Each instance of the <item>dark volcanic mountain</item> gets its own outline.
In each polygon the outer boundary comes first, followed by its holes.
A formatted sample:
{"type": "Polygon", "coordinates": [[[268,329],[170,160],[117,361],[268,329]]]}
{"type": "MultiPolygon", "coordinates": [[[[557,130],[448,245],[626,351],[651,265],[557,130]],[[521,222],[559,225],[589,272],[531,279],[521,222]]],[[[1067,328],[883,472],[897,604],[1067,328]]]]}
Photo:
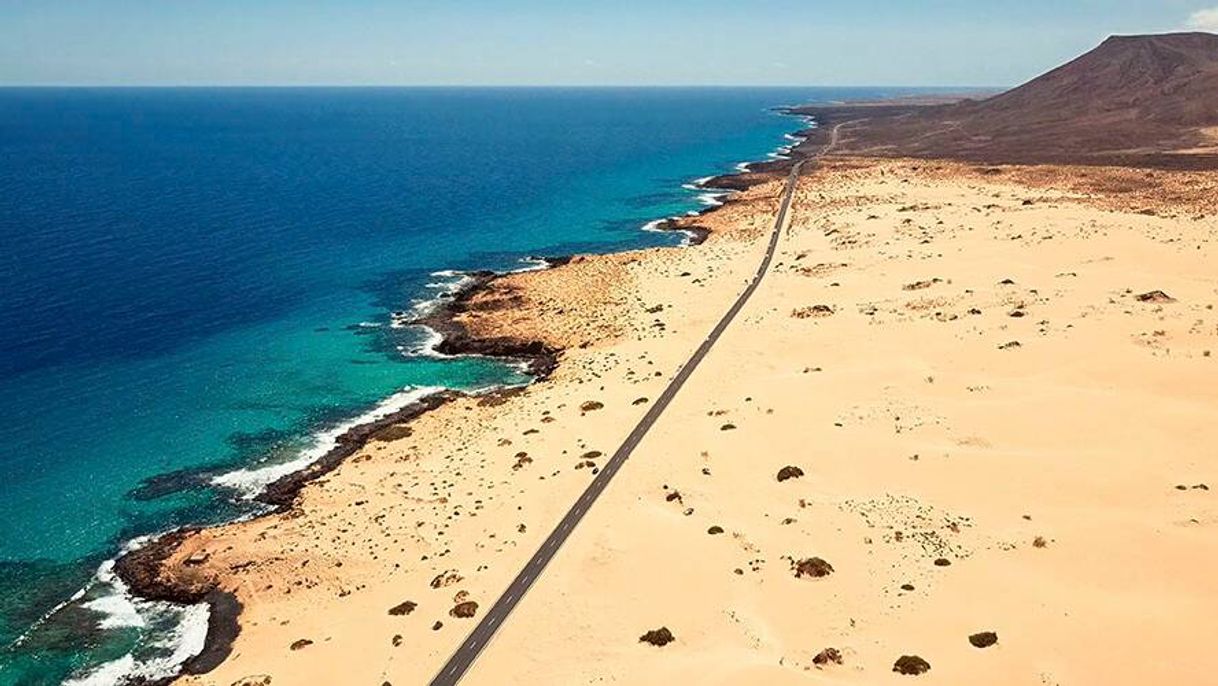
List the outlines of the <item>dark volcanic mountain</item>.
{"type": "Polygon", "coordinates": [[[1218,167],[1218,35],[1203,33],[1112,37],[1092,51],[1017,88],[988,99],[929,106],[896,102],[800,108],[795,111],[816,116],[822,131],[808,146],[824,144],[831,129],[841,123],[840,138],[833,154],[956,158],[987,162],[1079,162],[1191,167],[1218,167]]]}

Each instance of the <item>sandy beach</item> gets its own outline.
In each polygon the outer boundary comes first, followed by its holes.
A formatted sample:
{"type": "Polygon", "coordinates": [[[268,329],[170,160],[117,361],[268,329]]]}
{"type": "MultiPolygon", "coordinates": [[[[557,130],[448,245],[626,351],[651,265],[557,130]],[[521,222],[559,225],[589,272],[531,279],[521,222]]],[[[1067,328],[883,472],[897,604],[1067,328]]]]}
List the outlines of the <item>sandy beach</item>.
{"type": "MultiPolygon", "coordinates": [[[[926,683],[1061,684],[1206,683],[1208,638],[1218,629],[1218,592],[1209,571],[1218,558],[1214,407],[1218,406],[1218,283],[1213,274],[1218,234],[1218,174],[1086,167],[979,167],[943,162],[830,158],[802,176],[771,274],[465,678],[470,684],[904,682],[893,666],[904,655],[926,660],[926,683]],[[661,648],[639,641],[646,632],[665,627],[675,639],[661,648]]],[[[243,605],[231,653],[213,672],[179,679],[182,684],[425,683],[457,647],[740,291],[764,252],[782,183],[774,175],[690,222],[711,230],[703,245],[579,257],[551,269],[499,277],[472,296],[455,320],[475,339],[533,341],[558,354],[547,379],[521,390],[450,401],[407,422],[386,426],[333,471],[305,486],[284,513],[187,535],[161,570],[159,581],[181,588],[230,591],[243,605]]]]}

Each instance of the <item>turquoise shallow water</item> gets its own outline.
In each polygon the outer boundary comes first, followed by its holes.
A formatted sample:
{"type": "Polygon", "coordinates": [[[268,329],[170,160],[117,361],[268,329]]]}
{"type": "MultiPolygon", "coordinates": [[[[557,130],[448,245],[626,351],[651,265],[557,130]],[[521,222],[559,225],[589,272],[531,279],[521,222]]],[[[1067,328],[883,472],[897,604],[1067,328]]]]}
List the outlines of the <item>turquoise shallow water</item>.
{"type": "Polygon", "coordinates": [[[478,358],[442,359],[412,354],[425,342],[423,331],[390,327],[391,314],[433,297],[457,277],[440,270],[521,268],[521,258],[675,243],[680,237],[639,231],[651,219],[685,213],[703,206],[687,182],[766,155],[802,124],[768,109],[782,104],[892,94],[897,91],[802,89],[278,89],[0,90],[0,415],[0,647],[0,684],[51,684],[106,664],[97,683],[121,682],[121,674],[171,665],[185,638],[173,631],[192,619],[170,609],[131,605],[98,568],[132,538],[189,523],[220,521],[250,511],[247,493],[210,482],[214,475],[294,460],[316,443],[318,434],[367,412],[394,394],[427,387],[475,388],[526,381],[514,366],[478,358]],[[170,473],[187,475],[176,488],[142,489],[149,479],[170,473]],[[85,594],[47,616],[83,588],[85,594]]]}

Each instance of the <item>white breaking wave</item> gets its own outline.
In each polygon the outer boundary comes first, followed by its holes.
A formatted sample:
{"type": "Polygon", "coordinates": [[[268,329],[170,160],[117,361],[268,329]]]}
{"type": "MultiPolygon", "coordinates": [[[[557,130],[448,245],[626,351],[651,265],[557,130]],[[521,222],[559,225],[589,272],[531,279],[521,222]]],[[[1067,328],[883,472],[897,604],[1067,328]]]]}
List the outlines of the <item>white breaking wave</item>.
{"type": "Polygon", "coordinates": [[[682,186],[683,189],[694,191],[703,191],[707,190],[705,186],[706,184],[716,178],[716,176],[705,176],[684,184],[682,186]]]}
{"type": "MultiPolygon", "coordinates": [[[[446,279],[448,281],[428,283],[425,287],[441,291],[436,297],[413,302],[411,310],[391,313],[391,329],[419,328],[423,333],[423,339],[413,346],[397,346],[397,351],[405,356],[425,357],[437,359],[450,359],[454,357],[437,352],[437,348],[444,340],[443,335],[430,327],[415,323],[417,319],[433,313],[449,298],[468,286],[474,277],[466,273],[455,270],[444,270],[431,273],[431,276],[446,279]]],[[[518,273],[545,270],[551,266],[550,262],[543,258],[528,255],[517,260],[522,266],[507,273],[518,273]]]]}
{"type": "MultiPolygon", "coordinates": [[[[101,615],[98,625],[101,629],[141,628],[168,623],[173,627],[141,646],[160,656],[153,658],[138,659],[130,653],[65,681],[63,686],[112,686],[135,679],[159,679],[174,676],[185,662],[202,651],[205,646],[211,609],[205,604],[181,606],[136,598],[113,570],[116,558],[146,544],[152,537],[141,537],[128,543],[118,557],[100,564],[93,581],[47,614],[35,626],[100,586],[106,593],[84,603],[84,607],[101,615]]],[[[340,436],[359,425],[379,420],[444,389],[440,387],[407,388],[391,396],[366,413],[315,435],[311,446],[290,461],[259,467],[248,467],[214,477],[213,484],[238,491],[246,499],[253,499],[275,480],[308,467],[336,447],[340,436]]],[[[426,287],[440,292],[436,297],[414,302],[410,312],[393,312],[390,326],[396,329],[411,326],[410,320],[432,313],[448,298],[466,286],[473,277],[457,270],[441,270],[430,275],[446,281],[429,283],[426,287]]],[[[426,337],[409,355],[444,357],[434,349],[443,339],[442,334],[424,326],[426,337]]],[[[700,192],[698,202],[710,207],[721,206],[732,191],[700,192]]],[[[786,160],[795,146],[806,141],[805,137],[785,134],[791,144],[779,147],[769,157],[786,160]]],[[[546,269],[551,265],[542,258],[525,257],[518,272],[546,269]]],[[[702,191],[714,176],[707,176],[684,185],[687,190],[702,191]]],[[[663,218],[649,222],[641,228],[645,231],[668,232],[658,226],[672,218],[663,218]]],[[[737,172],[750,172],[752,162],[742,162],[734,166],[737,172]]],[[[474,394],[485,393],[504,386],[491,385],[467,392],[474,394]]],[[[382,325],[374,322],[360,322],[359,327],[374,328],[382,325]]],[[[522,373],[527,370],[527,363],[515,362],[522,373]]],[[[804,118],[811,128],[817,127],[814,118],[804,118]]],[[[684,231],[687,245],[694,232],[684,231]]]]}
{"type": "Polygon", "coordinates": [[[509,273],[520,273],[544,270],[550,268],[551,263],[543,258],[531,256],[522,258],[518,261],[526,266],[511,270],[509,273]]]}
{"type": "Polygon", "coordinates": [[[93,670],[79,677],[69,679],[64,682],[64,686],[113,686],[122,682],[135,675],[137,667],[134,656],[127,654],[116,660],[102,664],[93,670]]]}
{"type": "Polygon", "coordinates": [[[414,347],[398,346],[399,352],[406,356],[426,357],[438,359],[449,359],[453,357],[436,351],[438,347],[444,340],[444,336],[436,330],[424,325],[414,325],[423,332],[424,338],[414,347]]]}
{"type": "Polygon", "coordinates": [[[314,435],[312,446],[302,451],[294,460],[261,467],[247,467],[216,476],[210,481],[215,485],[236,490],[244,499],[252,500],[269,485],[280,478],[301,470],[320,459],[337,446],[339,437],[357,426],[379,420],[429,396],[444,390],[440,387],[412,387],[394,394],[364,414],[314,435]]]}
{"type": "Polygon", "coordinates": [[[716,191],[712,192],[703,193],[697,196],[697,199],[700,203],[709,207],[716,207],[724,205],[726,196],[732,195],[730,191],[716,191]]]}
{"type": "Polygon", "coordinates": [[[668,231],[659,227],[671,218],[661,218],[663,219],[658,219],[648,222],[641,227],[641,230],[649,232],[666,232],[668,231]]]}
{"type": "Polygon", "coordinates": [[[205,646],[210,612],[206,604],[195,605],[182,608],[164,603],[137,601],[144,611],[178,614],[174,627],[156,640],[149,643],[147,647],[169,652],[167,656],[138,660],[133,654],[129,653],[118,659],[101,665],[83,675],[66,680],[63,686],[113,686],[136,679],[156,680],[171,677],[177,674],[182,664],[202,651],[205,646]]]}
{"type": "MultiPolygon", "coordinates": [[[[664,229],[659,227],[664,223],[678,217],[670,217],[651,221],[642,226],[641,230],[650,232],[670,234],[671,233],[681,233],[684,237],[682,242],[682,246],[689,247],[697,234],[692,231],[684,229],[664,229]]],[[[696,211],[687,212],[687,216],[696,216],[700,213],[696,211]]]]}
{"type": "Polygon", "coordinates": [[[468,285],[475,278],[468,274],[454,270],[443,270],[431,273],[431,276],[447,280],[442,282],[427,283],[426,287],[439,292],[435,297],[413,301],[410,311],[392,313],[391,318],[391,328],[400,329],[410,325],[412,320],[431,314],[437,310],[443,303],[468,285]]]}
{"type": "Polygon", "coordinates": [[[103,616],[97,626],[102,629],[116,629],[130,627],[142,628],[146,626],[146,622],[130,598],[119,594],[103,596],[85,603],[83,606],[103,616]]]}
{"type": "Polygon", "coordinates": [[[100,589],[105,592],[82,606],[102,616],[97,625],[102,629],[140,628],[167,625],[172,628],[149,633],[137,648],[138,653],[148,653],[154,656],[138,658],[133,652],[103,664],[85,673],[65,680],[64,686],[111,686],[137,679],[155,680],[174,676],[185,662],[202,651],[205,646],[211,610],[206,603],[186,606],[146,600],[133,596],[126,585],[114,572],[115,561],[120,557],[147,544],[154,537],[144,536],[129,541],[116,557],[101,563],[91,583],[75,595],[73,600],[78,600],[88,592],[100,589]]]}

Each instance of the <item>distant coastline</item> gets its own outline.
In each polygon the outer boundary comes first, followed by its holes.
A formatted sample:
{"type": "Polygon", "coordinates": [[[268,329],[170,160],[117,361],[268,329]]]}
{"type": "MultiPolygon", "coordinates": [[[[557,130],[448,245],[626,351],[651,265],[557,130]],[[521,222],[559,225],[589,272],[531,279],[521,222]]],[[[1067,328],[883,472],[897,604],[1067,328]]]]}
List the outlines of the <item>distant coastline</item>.
{"type": "MultiPolygon", "coordinates": [[[[957,433],[930,410],[945,392],[970,409],[1000,360],[1005,374],[1025,373],[1019,362],[1051,346],[1069,346],[1076,329],[1105,333],[1074,315],[1082,303],[1052,304],[1077,279],[1089,281],[1081,296],[1112,287],[1115,266],[1094,267],[1087,236],[1077,232],[1078,212],[1094,225],[1133,220],[1174,232],[1206,217],[1176,221],[1184,205],[1158,196],[1155,177],[1106,168],[1094,176],[1075,167],[984,166],[960,161],[852,157],[828,158],[798,186],[802,218],[786,235],[766,302],[750,315],[767,326],[765,339],[736,335],[734,352],[782,360],[763,381],[720,360],[719,374],[740,396],[728,397],[706,380],[679,422],[653,449],[670,459],[632,463],[637,479],[618,495],[634,505],[601,522],[598,536],[584,537],[561,582],[538,591],[548,614],[513,619],[515,629],[539,641],[536,621],[568,621],[566,589],[585,583],[631,583],[603,562],[606,550],[638,544],[654,556],[680,544],[687,551],[667,565],[729,595],[745,578],[827,591],[845,585],[824,622],[840,627],[859,610],[879,617],[891,612],[889,587],[918,598],[952,582],[946,571],[986,575],[1014,563],[1058,570],[1043,554],[1053,503],[1038,503],[1037,518],[1004,511],[1000,522],[929,508],[960,461],[920,456],[929,448],[997,460],[988,439],[957,433]],[[801,454],[802,434],[853,437],[855,449],[819,456],[813,469],[839,469],[828,495],[788,490],[801,454]],[[921,399],[890,404],[891,387],[850,344],[875,332],[910,376],[900,393],[921,399]],[[828,581],[796,581],[763,563],[781,553],[797,579],[806,575],[795,555],[815,544],[841,564],[837,571],[821,559],[828,581]],[[917,495],[894,496],[854,467],[860,450],[917,495]],[[757,466],[753,447],[733,441],[737,431],[761,426],[776,443],[757,466]],[[1146,202],[1166,203],[1163,220],[1106,189],[1109,182],[1146,202]],[[1069,273],[1041,245],[1049,239],[1071,246],[1069,273]],[[983,261],[951,263],[937,242],[974,251],[983,261]],[[744,531],[726,548],[706,540],[726,531],[721,521],[744,531]],[[967,358],[921,362],[953,345],[967,347],[967,358]],[[823,516],[849,535],[810,535],[823,516]],[[907,336],[939,342],[902,356],[907,336]],[[781,425],[806,411],[826,426],[781,425]],[[970,373],[940,387],[935,378],[953,376],[956,363],[969,365],[970,373]],[[871,555],[884,555],[880,583],[866,569],[871,555]],[[775,504],[759,523],[753,496],[775,504]],[[876,536],[874,513],[898,516],[876,536]],[[991,231],[972,231],[976,214],[992,218],[991,231]],[[750,495],[741,498],[732,487],[747,473],[750,495]],[[814,361],[799,344],[813,336],[818,342],[814,361]],[[712,561],[685,569],[692,550],[712,561]],[[848,368],[826,374],[820,356],[848,368]],[[795,515],[824,503],[811,523],[795,515]],[[829,384],[808,402],[808,384],[829,384]],[[830,406],[839,395],[851,397],[847,409],[830,406]],[[1045,318],[1033,327],[1029,311],[1045,318]]],[[[131,588],[216,604],[206,649],[184,671],[219,669],[224,681],[257,664],[283,675],[334,664],[335,652],[384,639],[416,678],[495,596],[588,473],[596,474],[629,419],[648,408],[661,381],[681,364],[750,265],[773,217],[774,188],[796,157],[826,140],[823,120],[759,163],[742,163],[739,173],[700,179],[695,186],[732,192],[701,212],[649,222],[645,228],[691,233],[695,249],[661,248],[549,259],[545,268],[513,273],[472,272],[429,314],[400,324],[426,326],[440,337],[432,348],[439,355],[476,355],[524,361],[538,382],[476,395],[446,392],[431,405],[343,436],[344,450],[272,487],[273,516],[175,534],[122,561],[131,588]],[[338,635],[309,621],[312,604],[286,611],[250,588],[279,591],[286,606],[317,600],[360,627],[338,635]],[[315,559],[365,566],[328,572],[315,595],[279,586],[315,559]],[[385,544],[338,535],[383,520],[385,544]],[[351,586],[369,589],[359,603],[341,602],[351,586]],[[257,635],[242,638],[241,620],[257,616],[257,635]],[[308,502],[310,487],[324,476],[324,496],[308,502]]],[[[650,622],[655,611],[695,624],[705,605],[660,579],[635,593],[647,598],[630,621],[650,622]]],[[[850,660],[873,669],[910,638],[882,631],[882,642],[850,643],[850,660]]],[[[640,670],[632,633],[617,626],[588,629],[612,632],[623,647],[608,657],[640,670]]],[[[773,670],[814,669],[808,655],[744,662],[773,670]]],[[[952,640],[936,646],[935,665],[955,665],[969,646],[952,640]]],[[[985,470],[967,471],[953,500],[984,492],[985,470]]],[[[1124,324],[1130,290],[1102,310],[1124,324]]],[[[782,648],[755,642],[741,655],[776,657],[782,648]]],[[[1022,625],[998,606],[1005,636],[1022,625]]],[[[1124,337],[1113,340],[1111,354],[1129,355],[1124,337]]],[[[805,645],[806,621],[787,627],[805,645]]],[[[1122,255],[1137,254],[1126,241],[1109,244],[1122,255]]],[[[1147,293],[1150,302],[1175,301],[1165,293],[1147,293]]],[[[1153,356],[1129,361],[1148,370],[1153,356]]],[[[1028,490],[1014,509],[1037,500],[1028,490]]],[[[590,666],[563,666],[586,677],[590,666]]],[[[784,602],[763,611],[782,616],[784,602]]],[[[1169,240],[1158,249],[1180,252],[1169,240]]]]}
{"type": "MultiPolygon", "coordinates": [[[[164,572],[183,542],[196,533],[224,524],[188,527],[160,535],[136,549],[125,552],[117,559],[113,569],[132,594],[143,599],[186,606],[204,604],[209,608],[208,630],[202,651],[181,664],[175,675],[148,683],[169,684],[181,674],[204,674],[225,661],[240,630],[241,602],[231,593],[210,585],[196,585],[165,577],[164,572]]],[[[487,338],[474,335],[456,317],[467,309],[471,300],[493,288],[496,281],[521,270],[505,272],[482,271],[451,273],[463,277],[459,286],[438,301],[432,311],[419,318],[402,320],[406,326],[423,326],[439,335],[431,350],[446,357],[477,356],[522,364],[535,383],[544,382],[560,363],[563,351],[539,341],[500,337],[487,338]]],[[[334,438],[335,446],[323,455],[261,488],[254,499],[270,508],[254,517],[265,517],[290,511],[303,488],[332,471],[371,441],[398,434],[420,416],[466,395],[446,388],[413,399],[405,407],[363,423],[355,424],[334,438]]],[[[763,160],[738,163],[737,172],[700,178],[691,183],[715,201],[703,201],[705,207],[682,216],[653,220],[640,229],[686,234],[685,247],[699,246],[712,232],[697,220],[730,204],[734,194],[786,174],[796,150],[816,127],[808,117],[775,105],[773,112],[802,119],[806,127],[787,135],[788,143],[780,145],[763,160]]],[[[519,388],[492,388],[478,395],[485,402],[497,403],[517,393],[519,388]]],[[[533,258],[536,263],[525,270],[550,269],[567,263],[573,256],[533,258]]]]}
{"type": "Polygon", "coordinates": [[[0,479],[13,484],[0,509],[0,673],[14,682],[71,686],[341,683],[391,684],[513,679],[531,683],[784,683],[921,676],[956,684],[988,674],[998,686],[1066,681],[1079,673],[1103,683],[1205,683],[1210,668],[1200,660],[1114,660],[1112,655],[1205,654],[1218,600],[1207,572],[1218,560],[1213,490],[1218,322],[1218,34],[1195,32],[1111,37],[1091,51],[1009,90],[822,89],[805,104],[772,105],[773,90],[621,89],[0,89],[0,181],[13,199],[0,221],[13,283],[0,305],[0,393],[0,479]]]}
{"type": "MultiPolygon", "coordinates": [[[[89,274],[95,292],[88,336],[57,311],[82,293],[67,279],[9,292],[4,303],[30,325],[4,363],[13,369],[44,365],[44,383],[6,386],[10,416],[24,418],[5,427],[6,445],[45,478],[26,482],[21,468],[4,518],[22,534],[0,544],[14,564],[8,603],[0,604],[4,670],[28,679],[61,680],[71,675],[151,677],[203,639],[196,612],[138,599],[112,571],[113,556],[152,533],[246,518],[270,506],[255,497],[264,485],[331,452],[348,427],[396,413],[412,394],[443,386],[470,392],[523,382],[522,365],[476,355],[445,356],[438,336],[408,322],[452,295],[466,277],[437,267],[515,272],[543,267],[532,255],[603,252],[702,240],[709,232],[686,220],[688,213],[707,209],[723,191],[682,187],[683,180],[730,168],[735,160],[761,158],[793,125],[767,108],[776,102],[800,101],[779,89],[640,91],[623,103],[623,92],[592,89],[518,92],[385,90],[323,91],[307,88],[107,92],[73,89],[0,92],[0,98],[40,115],[9,122],[20,187],[10,224],[21,226],[11,257],[26,265],[50,264],[75,254],[63,275],[89,274]],[[64,409],[45,391],[70,382],[33,342],[55,334],[54,355],[82,356],[93,377],[64,409]],[[52,518],[72,489],[39,490],[54,479],[73,484],[78,473],[92,474],[88,517],[52,518]],[[127,243],[127,269],[89,272],[109,243],[127,243]],[[115,217],[128,227],[102,243],[67,240],[115,217]],[[502,133],[460,122],[509,110],[515,125],[502,133]],[[483,152],[476,169],[446,143],[455,136],[483,152]],[[566,137],[566,156],[533,164],[556,133],[566,137]],[[49,640],[61,630],[79,631],[83,639],[70,646],[49,640]],[[316,166],[341,141],[342,164],[316,166]],[[403,120],[425,123],[420,135],[401,136],[403,120]],[[96,195],[89,213],[58,213],[96,195]],[[83,171],[90,182],[52,183],[63,175],[83,171]],[[489,171],[488,184],[451,185],[489,171]],[[88,151],[114,146],[115,154],[97,160],[88,151]],[[318,116],[326,119],[326,136],[315,136],[318,116]],[[488,171],[484,162],[497,157],[508,161],[488,171]],[[650,223],[651,217],[677,217],[687,221],[650,223]],[[228,159],[221,175],[210,161],[228,159]],[[285,135],[300,145],[273,145],[285,135]],[[441,162],[443,174],[422,167],[441,162]],[[682,112],[697,113],[678,127],[682,112]],[[109,166],[129,157],[142,162],[109,166]],[[81,121],[99,123],[82,133],[81,121]]],[[[39,272],[21,282],[38,285],[39,272]]]]}

